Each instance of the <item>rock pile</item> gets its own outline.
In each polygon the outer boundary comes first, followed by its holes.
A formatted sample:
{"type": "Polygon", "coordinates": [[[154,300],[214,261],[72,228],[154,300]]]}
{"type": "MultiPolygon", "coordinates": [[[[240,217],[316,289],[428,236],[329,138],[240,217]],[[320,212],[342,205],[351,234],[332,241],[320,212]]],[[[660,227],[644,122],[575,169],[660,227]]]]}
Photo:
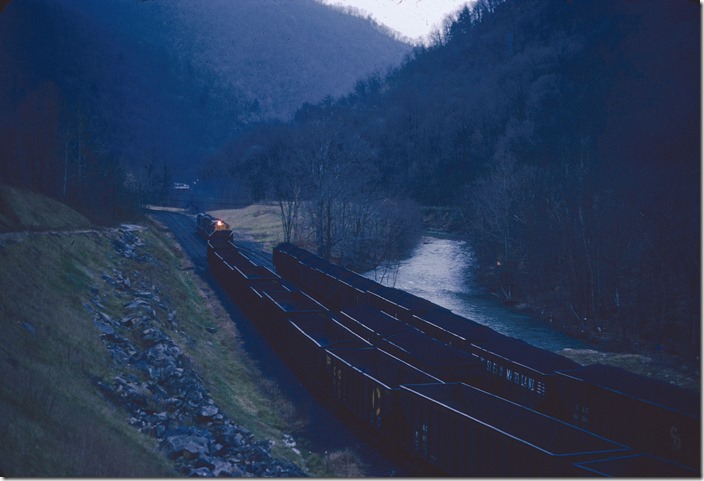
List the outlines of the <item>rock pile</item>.
{"type": "Polygon", "coordinates": [[[124,257],[137,260],[143,262],[152,262],[154,259],[151,255],[143,253],[137,253],[136,249],[145,245],[144,241],[139,237],[137,233],[143,227],[125,224],[120,226],[118,230],[120,237],[115,236],[112,240],[112,245],[117,254],[124,257]]]}
{"type": "MultiPolygon", "coordinates": [[[[119,319],[113,318],[105,312],[104,299],[96,288],[92,290],[93,300],[85,305],[93,315],[93,322],[102,341],[111,354],[118,374],[111,379],[94,379],[104,396],[128,412],[130,425],[160,440],[160,447],[167,457],[173,460],[179,473],[186,476],[233,476],[240,477],[289,476],[302,477],[306,474],[293,463],[273,458],[271,454],[272,441],[255,441],[251,432],[233,423],[219,408],[210,396],[203,382],[191,367],[189,358],[162,328],[177,326],[177,315],[168,306],[157,289],[139,272],[126,273],[115,270],[110,274],[104,273],[103,280],[124,298],[131,299],[123,305],[123,316],[119,319]]],[[[112,243],[117,253],[129,258],[149,262],[149,257],[134,251],[142,242],[132,230],[125,230],[123,238],[112,243]]]]}

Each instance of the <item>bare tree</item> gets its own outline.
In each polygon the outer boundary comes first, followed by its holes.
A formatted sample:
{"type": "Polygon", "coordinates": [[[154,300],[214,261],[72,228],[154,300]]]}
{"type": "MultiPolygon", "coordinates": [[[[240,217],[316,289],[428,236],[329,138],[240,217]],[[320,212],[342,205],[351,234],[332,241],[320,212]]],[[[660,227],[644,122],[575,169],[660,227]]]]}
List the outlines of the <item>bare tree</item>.
{"type": "Polygon", "coordinates": [[[485,259],[493,264],[491,268],[496,274],[498,293],[506,299],[511,299],[515,277],[522,261],[525,247],[523,233],[529,217],[527,210],[532,206],[523,202],[527,193],[526,187],[534,174],[530,168],[518,166],[509,155],[498,159],[489,175],[476,181],[469,191],[468,196],[470,227],[475,243],[475,247],[485,259]]]}
{"type": "Polygon", "coordinates": [[[284,160],[279,159],[278,170],[274,178],[273,183],[274,195],[280,209],[283,236],[284,242],[291,242],[294,237],[294,231],[300,222],[300,212],[303,200],[305,185],[305,174],[302,168],[300,156],[292,156],[284,160]]]}

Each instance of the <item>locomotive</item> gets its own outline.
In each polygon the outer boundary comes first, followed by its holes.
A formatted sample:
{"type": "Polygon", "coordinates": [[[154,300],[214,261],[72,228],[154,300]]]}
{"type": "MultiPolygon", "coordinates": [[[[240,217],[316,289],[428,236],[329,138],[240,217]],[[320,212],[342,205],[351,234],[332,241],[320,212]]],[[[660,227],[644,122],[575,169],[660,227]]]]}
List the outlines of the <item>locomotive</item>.
{"type": "Polygon", "coordinates": [[[215,218],[209,214],[205,213],[198,213],[196,216],[196,230],[200,236],[207,240],[212,233],[216,231],[227,231],[231,232],[229,224],[220,219],[215,218]]]}
{"type": "Polygon", "coordinates": [[[230,230],[217,229],[208,236],[208,265],[214,277],[280,353],[309,388],[335,405],[346,417],[400,455],[413,460],[422,469],[442,476],[700,476],[700,394],[599,364],[584,367],[564,357],[495,332],[489,328],[402,290],[386,287],[291,244],[281,244],[273,249],[273,270],[257,264],[236,246],[230,230]]]}

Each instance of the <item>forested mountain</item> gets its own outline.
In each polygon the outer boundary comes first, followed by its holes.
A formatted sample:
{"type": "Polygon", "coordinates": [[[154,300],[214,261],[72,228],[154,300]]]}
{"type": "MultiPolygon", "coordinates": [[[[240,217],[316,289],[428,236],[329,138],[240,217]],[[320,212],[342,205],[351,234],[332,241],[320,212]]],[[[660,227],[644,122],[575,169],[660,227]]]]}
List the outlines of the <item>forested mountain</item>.
{"type": "Polygon", "coordinates": [[[470,236],[485,284],[498,296],[510,302],[525,302],[578,332],[605,332],[631,343],[648,341],[698,353],[700,281],[700,6],[687,0],[604,0],[582,1],[546,0],[481,0],[444,26],[431,47],[417,48],[405,64],[385,77],[371,76],[346,97],[300,108],[293,123],[251,130],[219,155],[236,176],[249,178],[253,196],[277,198],[292,207],[294,199],[305,199],[308,209],[299,229],[322,255],[359,262],[349,251],[369,244],[370,233],[364,231],[368,207],[381,199],[452,207],[460,214],[457,228],[470,236]]]}
{"type": "Polygon", "coordinates": [[[104,204],[110,200],[90,201],[89,190],[105,193],[124,183],[111,174],[128,175],[129,185],[166,184],[194,179],[204,157],[219,149],[228,139],[252,123],[272,119],[288,120],[299,105],[350,92],[358,78],[399,64],[411,47],[392,38],[383,28],[366,19],[351,16],[312,0],[213,0],[203,1],[181,0],[24,0],[10,2],[0,13],[0,173],[6,181],[14,181],[49,193],[74,204],[104,204]]]}
{"type": "Polygon", "coordinates": [[[647,342],[700,352],[700,5],[689,0],[480,0],[444,24],[431,45],[410,50],[367,20],[351,17],[310,0],[144,1],[21,0],[12,2],[0,12],[0,177],[49,193],[107,222],[128,215],[136,192],[170,189],[172,182],[195,174],[229,187],[246,183],[252,200],[269,199],[280,202],[286,237],[315,247],[321,255],[358,267],[376,266],[396,254],[417,235],[418,205],[439,206],[457,211],[455,229],[469,236],[486,286],[505,301],[526,303],[577,332],[606,332],[629,343],[647,342]]]}

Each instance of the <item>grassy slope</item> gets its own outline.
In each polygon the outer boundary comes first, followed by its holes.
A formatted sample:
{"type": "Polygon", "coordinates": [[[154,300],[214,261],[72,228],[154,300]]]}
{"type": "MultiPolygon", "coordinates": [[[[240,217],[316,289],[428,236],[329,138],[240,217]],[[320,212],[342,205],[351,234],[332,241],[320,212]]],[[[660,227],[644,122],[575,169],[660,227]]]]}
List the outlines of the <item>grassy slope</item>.
{"type": "MultiPolygon", "coordinates": [[[[0,252],[0,324],[3,334],[0,339],[0,422],[0,473],[10,476],[127,476],[139,473],[156,477],[173,474],[167,462],[154,454],[156,442],[139,434],[125,422],[124,415],[105,402],[94,389],[89,377],[110,375],[110,360],[92,324],[92,318],[82,305],[89,297],[89,288],[100,285],[100,270],[111,264],[106,255],[111,249],[107,233],[91,233],[56,235],[35,233],[15,241],[3,240],[0,252]]],[[[2,223],[4,230],[16,231],[43,226],[49,229],[84,229],[90,225],[81,216],[59,204],[31,193],[3,187],[2,223]]]]}
{"type": "Polygon", "coordinates": [[[0,431],[5,434],[0,441],[0,466],[3,474],[10,476],[128,476],[140,473],[153,476],[173,474],[165,461],[153,455],[157,444],[127,425],[124,414],[117,411],[103,400],[90,382],[90,376],[109,377],[110,360],[92,324],[92,317],[82,305],[89,287],[98,284],[98,261],[110,247],[107,238],[97,234],[62,237],[40,236],[3,247],[0,257],[0,286],[3,301],[0,313],[2,362],[0,393],[0,431]]]}
{"type": "MultiPolygon", "coordinates": [[[[53,212],[50,228],[64,233],[35,233],[19,238],[0,237],[0,329],[0,434],[0,475],[53,477],[58,476],[174,476],[170,463],[159,453],[154,439],[140,433],[128,424],[126,413],[104,400],[91,382],[92,375],[109,380],[115,375],[108,352],[102,345],[90,314],[84,306],[94,295],[92,288],[100,291],[107,314],[120,317],[125,300],[102,280],[101,273],[142,271],[156,285],[171,308],[177,312],[178,330],[166,331],[188,353],[221,409],[235,421],[251,430],[260,439],[280,440],[283,432],[295,429],[297,420],[290,403],[279,394],[273,384],[261,379],[253,364],[240,350],[236,329],[216,299],[188,267],[188,262],[173,245],[167,234],[150,225],[138,234],[148,243],[144,250],[157,258],[157,264],[141,263],[117,256],[110,243],[116,232],[111,230],[86,231],[83,219],[64,207],[29,193],[3,188],[6,200],[0,208],[0,217],[6,230],[19,230],[26,226],[41,227],[46,212],[53,212]],[[8,209],[8,205],[24,205],[22,211],[8,209]]],[[[295,458],[291,451],[280,447],[274,453],[295,458]]],[[[309,465],[320,465],[318,457],[308,457],[309,465]]]]}
{"type": "Polygon", "coordinates": [[[90,226],[88,219],[62,204],[40,195],[27,191],[19,190],[9,186],[0,184],[0,232],[28,230],[40,230],[70,228],[85,228],[90,226]]]}

